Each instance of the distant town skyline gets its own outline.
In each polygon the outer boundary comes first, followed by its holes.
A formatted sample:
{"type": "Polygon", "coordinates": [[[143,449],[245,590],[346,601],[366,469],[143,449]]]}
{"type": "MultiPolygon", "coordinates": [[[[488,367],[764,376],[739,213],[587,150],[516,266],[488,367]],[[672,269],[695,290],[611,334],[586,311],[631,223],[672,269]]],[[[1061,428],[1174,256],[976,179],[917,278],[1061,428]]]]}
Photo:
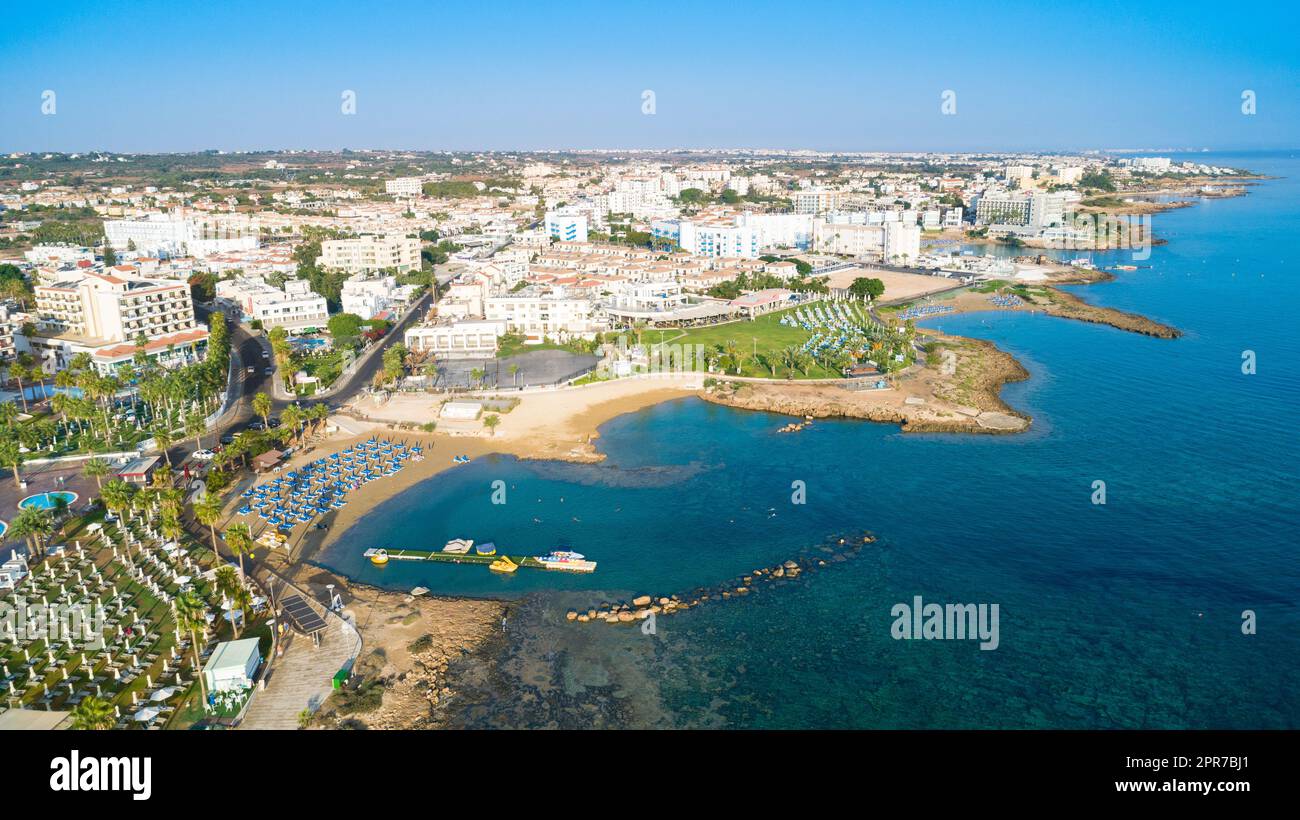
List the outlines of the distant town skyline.
{"type": "Polygon", "coordinates": [[[837,151],[1044,151],[1292,148],[1300,145],[1300,104],[1295,95],[1298,60],[1285,7],[1278,3],[1235,16],[1208,2],[1145,4],[1094,3],[1079,9],[1006,1],[967,6],[862,6],[848,3],[750,4],[743,11],[665,2],[646,12],[578,2],[562,7],[433,8],[403,1],[365,12],[331,1],[303,5],[136,3],[112,9],[84,2],[11,8],[1,33],[0,151],[166,152],[315,149],[484,150],[731,148],[837,151]]]}

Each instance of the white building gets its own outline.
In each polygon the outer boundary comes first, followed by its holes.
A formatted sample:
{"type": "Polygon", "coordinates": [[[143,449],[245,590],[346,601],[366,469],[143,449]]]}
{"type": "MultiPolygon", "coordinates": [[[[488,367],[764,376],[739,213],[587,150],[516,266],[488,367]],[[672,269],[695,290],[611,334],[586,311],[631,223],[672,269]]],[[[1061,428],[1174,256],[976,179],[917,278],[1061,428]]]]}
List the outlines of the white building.
{"type": "Polygon", "coordinates": [[[596,307],[590,298],[583,296],[570,296],[563,287],[547,288],[533,285],[519,291],[489,297],[484,300],[484,312],[487,320],[504,321],[509,332],[522,334],[531,338],[564,340],[575,337],[589,339],[602,329],[597,323],[596,307]]]}
{"type": "Polygon", "coordinates": [[[798,191],[793,194],[793,201],[795,213],[800,214],[817,214],[835,210],[839,207],[839,192],[822,188],[811,188],[798,191]]]}
{"type": "Polygon", "coordinates": [[[417,271],[421,268],[420,242],[417,238],[395,235],[368,235],[357,238],[336,240],[326,240],[321,243],[322,254],[316,263],[321,267],[356,274],[417,271]]]}
{"type": "Polygon", "coordinates": [[[233,227],[199,220],[177,213],[153,213],[141,219],[107,220],[103,223],[107,244],[117,252],[132,251],[151,256],[187,256],[202,257],[214,254],[258,248],[258,234],[241,225],[233,227]]]}
{"type": "Polygon", "coordinates": [[[358,275],[348,279],[342,286],[341,297],[342,312],[351,313],[368,320],[388,310],[400,310],[409,300],[414,290],[414,286],[398,286],[394,276],[372,276],[358,275]]]}
{"type": "Polygon", "coordinates": [[[545,220],[545,228],[548,235],[554,239],[561,241],[574,242],[586,242],[588,235],[588,220],[586,215],[569,209],[546,211],[545,220]]]}
{"type": "Polygon", "coordinates": [[[325,298],[313,292],[308,281],[295,279],[286,282],[282,291],[256,276],[242,276],[231,280],[219,281],[216,286],[217,298],[237,307],[245,320],[259,321],[265,329],[281,326],[291,330],[309,327],[325,327],[328,322],[328,306],[325,298]]]}
{"type": "Polygon", "coordinates": [[[93,365],[104,374],[132,360],[137,350],[136,340],[144,337],[146,354],[167,366],[196,360],[205,346],[209,331],[196,323],[189,286],[183,281],[145,278],[134,274],[129,266],[119,266],[104,272],[70,271],[62,281],[35,287],[37,331],[27,342],[48,373],[63,369],[74,355],[89,352],[93,365]]]}
{"type": "Polygon", "coordinates": [[[388,194],[401,197],[417,197],[422,195],[423,180],[418,177],[404,177],[385,181],[385,189],[388,194]]]}
{"type": "Polygon", "coordinates": [[[441,323],[420,325],[407,329],[404,339],[405,346],[413,353],[431,352],[439,358],[494,358],[498,349],[498,339],[507,332],[506,322],[498,320],[475,320],[467,319],[441,323]]]}
{"type": "Polygon", "coordinates": [[[674,239],[684,251],[700,256],[711,257],[738,257],[755,258],[767,250],[779,248],[810,248],[813,237],[813,216],[809,214],[764,214],[745,212],[732,217],[701,219],[663,220],[652,223],[652,232],[657,236],[674,239]]]}
{"type": "Polygon", "coordinates": [[[238,690],[249,689],[252,685],[255,674],[262,660],[258,638],[250,638],[234,641],[227,641],[218,643],[202,670],[209,691],[238,690]]]}

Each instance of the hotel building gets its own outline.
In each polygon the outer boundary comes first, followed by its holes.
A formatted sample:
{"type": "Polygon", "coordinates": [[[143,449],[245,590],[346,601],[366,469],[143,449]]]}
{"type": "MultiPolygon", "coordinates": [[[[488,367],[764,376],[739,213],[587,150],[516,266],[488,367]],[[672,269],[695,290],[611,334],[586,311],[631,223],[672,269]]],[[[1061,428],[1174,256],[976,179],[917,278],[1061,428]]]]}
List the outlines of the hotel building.
{"type": "Polygon", "coordinates": [[[180,281],[143,278],[114,268],[106,272],[70,272],[67,280],[35,287],[37,333],[28,340],[34,354],[48,373],[63,369],[75,354],[90,353],[95,368],[106,374],[133,358],[139,336],[146,338],[146,353],[167,367],[195,360],[205,346],[209,331],[196,323],[188,284],[180,281]]]}

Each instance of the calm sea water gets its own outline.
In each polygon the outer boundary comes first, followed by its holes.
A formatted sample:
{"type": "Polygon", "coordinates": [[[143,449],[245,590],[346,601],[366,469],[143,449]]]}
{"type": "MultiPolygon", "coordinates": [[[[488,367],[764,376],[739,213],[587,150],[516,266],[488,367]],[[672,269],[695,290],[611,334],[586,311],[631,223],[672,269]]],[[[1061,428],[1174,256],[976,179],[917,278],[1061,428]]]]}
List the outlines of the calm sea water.
{"type": "MultiPolygon", "coordinates": [[[[1149,269],[1120,273],[1117,282],[1077,289],[1090,300],[1172,323],[1187,334],[1172,342],[1033,315],[992,313],[935,320],[943,330],[992,340],[1025,363],[1033,378],[1004,389],[1006,401],[1034,415],[1032,432],[1012,437],[901,434],[890,425],[824,420],[795,435],[774,433],[788,419],[682,399],[616,419],[602,428],[603,465],[581,466],[488,458],[437,477],[374,509],[320,557],[321,563],[365,581],[403,590],[420,583],[439,593],[502,596],[520,599],[498,642],[456,666],[457,723],[473,726],[977,727],[1300,727],[1300,576],[1297,409],[1300,399],[1295,232],[1300,226],[1300,159],[1292,155],[1209,155],[1206,160],[1280,175],[1243,198],[1211,201],[1154,217],[1156,231],[1170,243],[1153,249],[1149,269]],[[629,628],[566,624],[564,611],[634,594],[685,591],[816,550],[827,536],[866,528],[882,537],[852,559],[749,596],[658,619],[654,636],[629,628]],[[434,549],[458,535],[496,542],[516,554],[569,546],[601,564],[591,577],[526,571],[502,578],[479,568],[397,563],[374,569],[360,555],[370,545],[434,549]],[[890,608],[917,595],[936,603],[998,603],[1001,646],[982,652],[973,641],[892,640],[890,608]],[[491,504],[491,483],[506,481],[507,504],[491,504]],[[1256,352],[1258,373],[1241,374],[1244,350],[1256,352]],[[1258,634],[1242,635],[1244,610],[1256,613],[1258,634]],[[1092,504],[1093,481],[1106,482],[1107,504],[1092,504]],[[794,481],[806,483],[807,504],[790,503],[794,481]]],[[[1126,253],[1098,259],[1128,263],[1126,253]]]]}

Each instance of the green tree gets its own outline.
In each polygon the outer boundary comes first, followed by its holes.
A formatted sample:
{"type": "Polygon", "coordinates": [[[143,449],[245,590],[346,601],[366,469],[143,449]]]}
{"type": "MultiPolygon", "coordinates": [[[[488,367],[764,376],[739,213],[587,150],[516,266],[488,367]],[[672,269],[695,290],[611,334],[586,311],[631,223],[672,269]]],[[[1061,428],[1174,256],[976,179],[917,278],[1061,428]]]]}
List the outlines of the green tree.
{"type": "Polygon", "coordinates": [[[71,724],[74,729],[81,730],[107,730],[113,728],[115,721],[115,712],[112,705],[107,701],[95,696],[88,696],[79,702],[71,714],[71,724]]]}
{"type": "Polygon", "coordinates": [[[860,299],[868,300],[874,300],[880,297],[885,291],[885,287],[883,281],[878,278],[859,277],[854,279],[850,285],[849,290],[853,295],[860,299]]]}
{"type": "Polygon", "coordinates": [[[483,425],[490,431],[492,435],[495,435],[495,430],[500,422],[500,417],[495,414],[488,414],[483,419],[483,425]]]}
{"type": "Polygon", "coordinates": [[[32,507],[21,508],[10,524],[5,536],[23,539],[28,545],[30,554],[37,559],[43,556],[45,540],[56,530],[54,515],[49,510],[42,510],[32,507]]]}
{"type": "Polygon", "coordinates": [[[239,522],[228,527],[224,535],[225,541],[230,550],[238,558],[240,575],[244,577],[244,555],[252,551],[254,544],[250,528],[246,523],[239,522]]]}
{"type": "Polygon", "coordinates": [[[84,463],[83,470],[83,475],[94,478],[97,484],[97,488],[102,492],[103,486],[103,478],[110,472],[108,463],[102,459],[98,458],[91,458],[84,463]]]}
{"type": "Polygon", "coordinates": [[[24,457],[19,441],[7,430],[0,434],[0,463],[12,469],[13,477],[16,486],[21,486],[20,466],[24,457]]]}
{"type": "Polygon", "coordinates": [[[272,403],[270,398],[266,393],[260,392],[254,396],[252,403],[252,409],[255,414],[261,416],[264,424],[269,427],[269,417],[272,407],[272,403]]]}
{"type": "Polygon", "coordinates": [[[134,498],[138,491],[135,486],[119,478],[108,481],[101,491],[101,499],[107,509],[121,516],[131,509],[134,498]]]}
{"type": "Polygon", "coordinates": [[[174,599],[173,608],[179,630],[190,632],[193,654],[193,669],[199,680],[201,697],[205,707],[207,703],[206,683],[203,678],[200,651],[200,636],[205,634],[207,629],[207,606],[194,590],[190,589],[183,592],[174,599]]]}
{"type": "Polygon", "coordinates": [[[220,519],[223,507],[219,497],[211,493],[205,492],[193,503],[193,511],[196,520],[203,525],[209,527],[213,553],[219,557],[219,553],[215,525],[220,519]]]}

